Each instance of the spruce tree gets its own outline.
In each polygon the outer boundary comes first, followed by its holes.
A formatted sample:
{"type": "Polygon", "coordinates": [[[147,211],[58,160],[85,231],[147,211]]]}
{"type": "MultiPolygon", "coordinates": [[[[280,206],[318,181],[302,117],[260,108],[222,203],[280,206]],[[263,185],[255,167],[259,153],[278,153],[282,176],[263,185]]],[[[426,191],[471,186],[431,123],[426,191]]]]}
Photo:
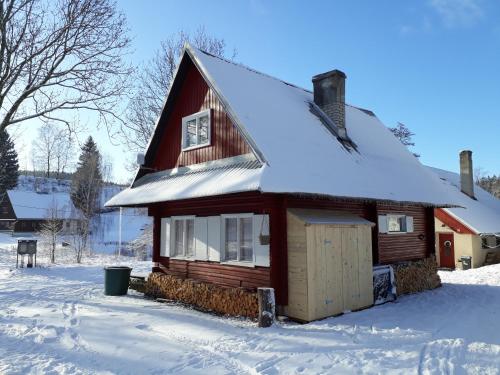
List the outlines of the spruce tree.
{"type": "Polygon", "coordinates": [[[18,156],[16,150],[15,152],[14,144],[6,130],[0,130],[0,203],[4,194],[7,190],[15,188],[17,184],[19,173],[18,156]]]}
{"type": "Polygon", "coordinates": [[[91,136],[90,136],[82,147],[77,167],[72,179],[71,198],[74,206],[80,210],[85,218],[89,220],[99,210],[101,186],[102,188],[101,155],[96,144],[91,136]]]}

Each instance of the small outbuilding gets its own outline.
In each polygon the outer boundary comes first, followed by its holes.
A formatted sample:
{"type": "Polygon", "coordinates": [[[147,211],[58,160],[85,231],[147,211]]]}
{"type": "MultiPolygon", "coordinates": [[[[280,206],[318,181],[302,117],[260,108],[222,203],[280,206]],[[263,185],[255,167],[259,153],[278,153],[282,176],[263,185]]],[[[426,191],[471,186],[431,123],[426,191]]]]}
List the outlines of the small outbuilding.
{"type": "Polygon", "coordinates": [[[460,174],[435,168],[430,169],[438,175],[449,192],[450,198],[459,203],[460,207],[440,208],[435,209],[436,252],[438,265],[444,268],[452,269],[464,267],[463,258],[469,259],[470,265],[473,268],[500,262],[500,200],[473,182],[472,151],[465,150],[460,153],[460,174]]]}
{"type": "Polygon", "coordinates": [[[357,310],[371,306],[373,302],[372,251],[371,230],[375,224],[358,216],[326,210],[304,209],[289,209],[287,213],[287,222],[289,301],[286,315],[302,321],[310,321],[340,314],[349,310],[357,310]]]}

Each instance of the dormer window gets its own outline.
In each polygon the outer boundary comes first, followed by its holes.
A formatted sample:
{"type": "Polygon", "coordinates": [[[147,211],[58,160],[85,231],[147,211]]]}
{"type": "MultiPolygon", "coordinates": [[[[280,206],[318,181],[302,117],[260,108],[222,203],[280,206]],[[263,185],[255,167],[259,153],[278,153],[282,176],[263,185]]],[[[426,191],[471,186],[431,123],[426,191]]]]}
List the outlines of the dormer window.
{"type": "Polygon", "coordinates": [[[210,110],[205,110],[183,118],[182,121],[182,150],[185,151],[209,145],[210,144],[211,130],[211,119],[210,110]]]}

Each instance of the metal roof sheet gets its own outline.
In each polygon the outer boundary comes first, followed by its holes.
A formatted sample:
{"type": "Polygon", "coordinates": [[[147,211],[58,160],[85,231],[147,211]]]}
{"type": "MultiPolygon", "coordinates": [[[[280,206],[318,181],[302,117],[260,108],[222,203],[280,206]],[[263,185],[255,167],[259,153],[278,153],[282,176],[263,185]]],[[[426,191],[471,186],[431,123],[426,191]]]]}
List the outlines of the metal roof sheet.
{"type": "Polygon", "coordinates": [[[299,219],[307,224],[315,225],[328,224],[335,225],[333,224],[342,225],[367,225],[374,226],[375,224],[361,217],[354,215],[350,213],[344,213],[336,211],[315,209],[288,209],[288,211],[299,218],[299,219]]]}
{"type": "Polygon", "coordinates": [[[259,184],[261,176],[265,167],[251,155],[243,155],[241,156],[210,162],[153,173],[144,176],[135,182],[133,186],[121,192],[108,201],[107,206],[128,206],[208,196],[238,192],[259,190],[259,184]]]}

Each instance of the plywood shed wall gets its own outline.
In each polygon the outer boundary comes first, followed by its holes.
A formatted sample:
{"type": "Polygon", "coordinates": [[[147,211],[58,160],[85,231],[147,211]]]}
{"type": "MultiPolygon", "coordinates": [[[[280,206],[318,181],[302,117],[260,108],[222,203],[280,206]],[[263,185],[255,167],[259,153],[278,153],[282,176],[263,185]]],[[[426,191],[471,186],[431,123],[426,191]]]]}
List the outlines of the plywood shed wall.
{"type": "Polygon", "coordinates": [[[287,213],[287,221],[289,301],[286,311],[288,316],[303,321],[310,321],[340,314],[347,310],[356,310],[373,305],[373,295],[371,227],[375,224],[354,215],[325,210],[291,209],[287,213]]]}

